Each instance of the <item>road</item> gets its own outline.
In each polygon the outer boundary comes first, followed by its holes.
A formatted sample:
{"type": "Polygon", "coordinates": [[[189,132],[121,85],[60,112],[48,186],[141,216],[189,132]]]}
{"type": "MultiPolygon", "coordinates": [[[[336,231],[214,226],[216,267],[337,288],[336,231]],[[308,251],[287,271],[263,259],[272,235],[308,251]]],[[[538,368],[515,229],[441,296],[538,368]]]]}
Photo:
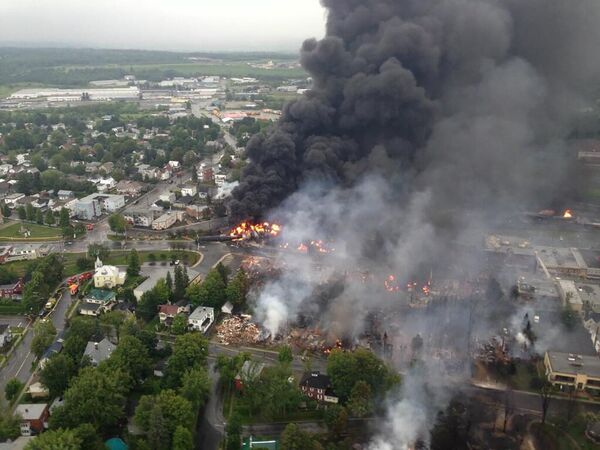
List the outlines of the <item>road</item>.
{"type": "MultiPolygon", "coordinates": [[[[15,350],[7,364],[0,372],[0,391],[4,401],[4,388],[9,379],[15,378],[24,383],[28,381],[32,374],[32,368],[35,358],[34,354],[31,351],[31,343],[33,339],[33,331],[31,328],[28,333],[15,350]]],[[[47,317],[53,324],[57,330],[57,334],[65,329],[67,311],[73,300],[69,292],[67,290],[56,304],[55,308],[47,317]]],[[[27,324],[27,319],[23,317],[21,321],[27,324]]],[[[1,322],[6,323],[2,317],[1,322]]]]}

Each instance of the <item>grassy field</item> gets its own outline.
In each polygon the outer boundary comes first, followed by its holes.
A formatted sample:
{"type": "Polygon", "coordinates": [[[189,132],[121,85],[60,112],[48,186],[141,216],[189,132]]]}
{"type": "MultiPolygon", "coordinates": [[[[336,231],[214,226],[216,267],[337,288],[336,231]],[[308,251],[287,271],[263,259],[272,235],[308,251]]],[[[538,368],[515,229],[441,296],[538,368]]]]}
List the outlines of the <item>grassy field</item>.
{"type": "MultiPolygon", "coordinates": [[[[141,263],[148,262],[152,262],[150,255],[154,254],[156,258],[157,264],[175,259],[179,259],[184,261],[191,265],[195,264],[199,258],[198,253],[187,251],[166,251],[140,251],[139,254],[141,263]]],[[[64,273],[65,277],[71,276],[83,272],[77,266],[77,260],[86,256],[86,253],[64,253],[64,273]]],[[[127,258],[130,251],[113,251],[107,259],[102,262],[108,265],[127,265],[127,258]]],[[[19,277],[26,274],[28,266],[34,261],[16,261],[3,265],[7,268],[13,270],[19,277]]]]}
{"type": "Polygon", "coordinates": [[[18,223],[13,223],[0,229],[0,240],[23,241],[48,240],[58,240],[62,238],[62,233],[60,228],[51,227],[29,223],[24,224],[18,223]],[[30,238],[25,238],[21,232],[20,234],[21,227],[27,228],[31,233],[30,238]]]}

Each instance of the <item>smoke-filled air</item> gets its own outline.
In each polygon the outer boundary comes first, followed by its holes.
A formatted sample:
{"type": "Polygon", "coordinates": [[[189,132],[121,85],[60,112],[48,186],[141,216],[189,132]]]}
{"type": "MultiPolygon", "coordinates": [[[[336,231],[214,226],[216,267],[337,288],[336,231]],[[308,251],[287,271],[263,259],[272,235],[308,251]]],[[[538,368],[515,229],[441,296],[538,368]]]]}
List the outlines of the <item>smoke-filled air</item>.
{"type": "MultiPolygon", "coordinates": [[[[573,117],[585,107],[586,90],[599,76],[600,2],[592,0],[322,0],[328,12],[326,37],[306,40],[301,48],[301,62],[312,78],[312,88],[299,99],[287,104],[277,125],[251,139],[246,149],[250,161],[229,205],[232,220],[273,220],[282,224],[281,243],[304,251],[280,254],[281,275],[255,291],[255,316],[275,338],[291,322],[305,320],[319,321],[335,339],[356,340],[376,322],[394,349],[392,360],[405,374],[401,392],[388,400],[387,416],[370,445],[371,450],[403,449],[426,437],[434,414],[447,403],[456,379],[465,376],[460,362],[467,359],[473,341],[492,335],[492,320],[471,320],[475,302],[488,301],[489,285],[478,281],[485,260],[472,248],[480,246],[484,230],[520,212],[550,205],[562,207],[573,197],[572,167],[554,164],[563,153],[573,117]],[[436,280],[458,278],[469,280],[461,295],[471,300],[415,307],[417,294],[427,293],[436,280]],[[412,368],[407,365],[408,346],[417,334],[423,337],[423,364],[412,368]],[[440,341],[444,341],[446,356],[435,351],[440,341]]],[[[515,312],[515,322],[521,322],[521,312],[515,312]]]]}

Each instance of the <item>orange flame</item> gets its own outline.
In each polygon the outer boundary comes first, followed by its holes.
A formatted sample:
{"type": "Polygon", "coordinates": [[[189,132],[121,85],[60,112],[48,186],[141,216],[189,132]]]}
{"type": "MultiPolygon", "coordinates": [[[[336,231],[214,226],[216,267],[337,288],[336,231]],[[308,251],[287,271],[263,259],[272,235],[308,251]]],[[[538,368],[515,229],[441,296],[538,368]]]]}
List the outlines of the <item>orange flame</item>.
{"type": "Polygon", "coordinates": [[[564,218],[571,218],[573,217],[572,212],[570,209],[568,209],[564,212],[563,217],[564,218]]]}
{"type": "Polygon", "coordinates": [[[281,230],[281,226],[277,224],[271,224],[267,222],[257,224],[253,224],[249,222],[243,222],[230,231],[230,237],[241,240],[256,237],[277,236],[281,230]]]}

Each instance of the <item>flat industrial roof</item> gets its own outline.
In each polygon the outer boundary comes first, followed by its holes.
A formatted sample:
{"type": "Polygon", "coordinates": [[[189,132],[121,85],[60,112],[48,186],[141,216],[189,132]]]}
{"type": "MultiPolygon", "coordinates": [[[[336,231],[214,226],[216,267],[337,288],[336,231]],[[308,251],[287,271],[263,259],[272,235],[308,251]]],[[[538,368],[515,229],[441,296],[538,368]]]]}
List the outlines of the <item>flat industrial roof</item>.
{"type": "Polygon", "coordinates": [[[598,356],[582,355],[577,354],[548,351],[547,354],[551,365],[552,371],[556,372],[576,375],[577,374],[583,374],[594,377],[600,378],[600,359],[598,356]]]}

